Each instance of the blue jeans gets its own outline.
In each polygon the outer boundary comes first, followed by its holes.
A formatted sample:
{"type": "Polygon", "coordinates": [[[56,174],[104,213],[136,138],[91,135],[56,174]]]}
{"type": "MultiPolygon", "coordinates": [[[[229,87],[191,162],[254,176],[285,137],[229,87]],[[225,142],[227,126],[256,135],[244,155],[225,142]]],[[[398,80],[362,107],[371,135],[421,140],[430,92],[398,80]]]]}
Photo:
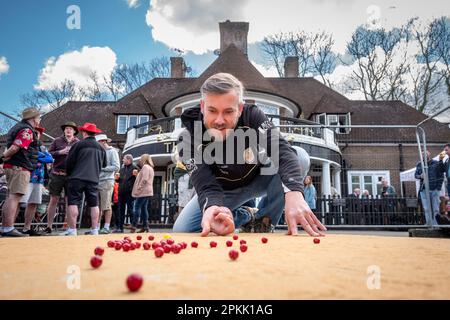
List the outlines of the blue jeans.
{"type": "Polygon", "coordinates": [[[118,215],[116,215],[116,228],[123,231],[123,226],[125,221],[126,213],[127,212],[129,216],[132,216],[134,198],[129,194],[119,194],[118,199],[118,215]]]}
{"type": "Polygon", "coordinates": [[[138,197],[140,198],[135,198],[133,212],[133,219],[132,224],[133,226],[137,226],[140,217],[142,222],[143,228],[148,228],[148,204],[150,197],[138,197]]]}
{"type": "MultiPolygon", "coordinates": [[[[232,211],[236,229],[242,225],[250,221],[251,215],[245,210],[235,210],[253,198],[267,196],[266,201],[261,201],[258,206],[259,209],[256,215],[256,219],[265,216],[269,216],[273,225],[277,224],[284,210],[284,191],[280,176],[277,174],[272,176],[266,175],[260,175],[253,179],[251,183],[245,186],[231,190],[224,190],[224,206],[228,208],[232,211]]],[[[173,227],[173,232],[199,232],[202,230],[201,225],[203,214],[198,202],[197,194],[195,195],[181,212],[173,227]]]]}
{"type": "Polygon", "coordinates": [[[430,207],[427,200],[425,196],[426,195],[425,190],[420,191],[420,195],[426,219],[426,222],[429,223],[429,218],[431,214],[432,220],[432,224],[437,226],[436,215],[440,214],[440,198],[439,196],[440,190],[430,190],[431,205],[431,209],[430,207]]]}

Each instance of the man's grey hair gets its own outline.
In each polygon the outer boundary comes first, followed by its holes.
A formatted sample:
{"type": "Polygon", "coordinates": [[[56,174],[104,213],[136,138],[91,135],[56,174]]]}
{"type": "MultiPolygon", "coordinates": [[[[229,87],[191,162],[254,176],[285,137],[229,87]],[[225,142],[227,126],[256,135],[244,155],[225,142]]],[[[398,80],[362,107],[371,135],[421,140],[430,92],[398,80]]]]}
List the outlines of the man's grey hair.
{"type": "Polygon", "coordinates": [[[133,161],[133,156],[130,154],[125,154],[124,157],[126,159],[133,161]]]}
{"type": "Polygon", "coordinates": [[[203,84],[200,90],[201,91],[202,99],[204,99],[207,94],[224,94],[228,93],[233,90],[238,94],[239,103],[244,103],[243,97],[244,93],[244,89],[243,85],[237,78],[232,75],[228,73],[217,73],[206,80],[203,84]]]}

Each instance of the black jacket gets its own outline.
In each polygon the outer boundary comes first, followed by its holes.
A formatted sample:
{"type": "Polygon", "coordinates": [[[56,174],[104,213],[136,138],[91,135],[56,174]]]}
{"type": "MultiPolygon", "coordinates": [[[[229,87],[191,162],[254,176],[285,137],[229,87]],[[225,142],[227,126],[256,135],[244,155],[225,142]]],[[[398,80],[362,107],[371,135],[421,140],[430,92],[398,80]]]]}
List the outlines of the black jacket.
{"type": "Polygon", "coordinates": [[[95,137],[89,137],[76,143],[71,147],[66,160],[66,171],[69,179],[76,179],[95,183],[99,183],[99,177],[101,169],[106,166],[107,162],[106,157],[106,153],[102,146],[96,141],[95,137]]]}
{"type": "Polygon", "coordinates": [[[136,176],[132,175],[133,170],[138,169],[137,165],[131,164],[128,166],[123,165],[119,172],[120,173],[119,184],[119,195],[131,195],[135,180],[136,180],[136,176]]]}
{"type": "Polygon", "coordinates": [[[7,148],[9,148],[13,143],[17,135],[21,130],[26,129],[30,129],[33,134],[33,140],[30,144],[27,149],[22,148],[9,159],[5,163],[24,168],[30,171],[34,170],[37,164],[38,155],[39,147],[37,134],[33,127],[29,123],[25,121],[19,122],[8,131],[7,136],[7,148]]]}
{"type": "Polygon", "coordinates": [[[279,169],[272,174],[278,173],[287,191],[298,191],[303,192],[303,184],[299,162],[295,151],[284,138],[280,136],[278,131],[259,108],[255,105],[245,105],[235,130],[240,129],[246,132],[250,129],[254,129],[267,138],[267,145],[264,145],[264,138],[258,136],[256,145],[251,145],[246,138],[245,145],[245,152],[234,143],[234,162],[227,159],[226,145],[232,142],[233,138],[229,138],[223,143],[212,142],[204,139],[203,134],[206,130],[203,124],[203,117],[199,107],[185,110],[181,117],[182,122],[186,128],[185,134],[193,138],[188,141],[181,136],[179,152],[184,164],[191,176],[191,180],[198,195],[199,205],[204,210],[212,205],[223,206],[223,190],[230,190],[247,185],[257,176],[261,173],[262,168],[267,169],[272,165],[279,169]],[[223,158],[220,163],[208,161],[208,156],[204,157],[204,151],[213,149],[214,143],[223,147],[223,158]],[[202,133],[199,140],[194,141],[194,121],[199,121],[202,133]],[[279,155],[271,155],[271,144],[276,139],[279,143],[279,155]],[[245,162],[244,159],[250,160],[255,158],[254,162],[245,162]]]}

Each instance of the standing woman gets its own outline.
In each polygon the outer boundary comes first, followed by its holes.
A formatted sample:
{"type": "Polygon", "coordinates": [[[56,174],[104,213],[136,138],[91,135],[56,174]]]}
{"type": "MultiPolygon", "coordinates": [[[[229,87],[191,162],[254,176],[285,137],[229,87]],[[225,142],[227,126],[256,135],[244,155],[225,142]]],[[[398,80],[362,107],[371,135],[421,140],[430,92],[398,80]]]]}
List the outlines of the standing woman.
{"type": "Polygon", "coordinates": [[[311,176],[306,176],[304,180],[304,197],[311,210],[315,213],[316,209],[317,192],[313,184],[312,185],[312,180],[311,176]]]}
{"type": "Polygon", "coordinates": [[[154,171],[153,169],[154,165],[151,158],[150,154],[143,154],[139,161],[139,165],[141,169],[138,174],[132,190],[132,195],[135,200],[133,213],[132,232],[136,230],[139,217],[141,217],[142,223],[142,228],[137,232],[141,233],[144,232],[148,232],[148,203],[151,196],[153,196],[153,185],[154,171]]]}

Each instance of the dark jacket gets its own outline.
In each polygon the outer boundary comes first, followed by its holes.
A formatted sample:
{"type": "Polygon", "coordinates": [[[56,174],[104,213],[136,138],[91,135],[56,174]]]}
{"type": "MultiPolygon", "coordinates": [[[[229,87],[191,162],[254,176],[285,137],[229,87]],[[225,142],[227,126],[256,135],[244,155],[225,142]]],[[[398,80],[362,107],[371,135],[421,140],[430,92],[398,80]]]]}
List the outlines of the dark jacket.
{"type": "Polygon", "coordinates": [[[64,135],[55,139],[50,146],[48,151],[52,156],[54,158],[54,162],[52,167],[52,171],[63,172],[65,172],[66,168],[66,161],[67,155],[65,154],[60,154],[60,151],[68,146],[72,146],[76,143],[80,141],[77,137],[74,137],[74,138],[71,143],[68,143],[68,142],[64,135]]]}
{"type": "Polygon", "coordinates": [[[303,192],[303,183],[297,154],[287,141],[277,134],[278,132],[262,111],[255,105],[245,105],[235,129],[247,130],[254,129],[267,137],[267,145],[263,144],[259,136],[256,145],[249,145],[249,141],[245,142],[245,150],[251,150],[254,159],[258,160],[254,163],[242,163],[245,158],[249,159],[247,152],[237,152],[237,146],[234,142],[234,161],[230,163],[227,158],[226,146],[232,138],[227,138],[226,142],[217,144],[223,148],[223,158],[220,163],[207,164],[208,159],[203,157],[203,152],[208,145],[217,143],[206,140],[194,141],[194,121],[201,123],[202,137],[206,129],[203,123],[203,116],[198,107],[185,110],[180,118],[187,130],[187,135],[192,136],[191,142],[181,141],[180,155],[184,164],[191,176],[191,180],[198,195],[199,205],[204,210],[212,205],[223,206],[223,190],[232,190],[247,185],[257,176],[261,173],[262,167],[273,165],[278,168],[278,172],[285,187],[290,190],[303,192]],[[271,139],[277,139],[279,143],[279,156],[270,154],[271,148],[271,139]],[[184,151],[190,142],[190,154],[183,156],[184,151]],[[257,156],[262,153],[262,157],[257,156]]]}
{"type": "MultiPolygon", "coordinates": [[[[444,174],[445,170],[444,165],[441,160],[440,162],[432,159],[428,161],[428,167],[429,189],[430,191],[437,190],[441,190],[444,178],[444,174]]],[[[416,179],[420,179],[420,187],[419,192],[425,189],[423,178],[422,180],[421,175],[423,172],[421,162],[419,161],[416,166],[415,177],[416,179]]]]}
{"type": "Polygon", "coordinates": [[[66,160],[66,172],[70,180],[71,179],[76,179],[95,183],[99,183],[99,177],[101,169],[106,166],[107,162],[106,157],[106,153],[102,146],[96,141],[95,137],[89,137],[78,142],[72,146],[66,160]]]}
{"type": "Polygon", "coordinates": [[[450,156],[444,163],[442,159],[440,162],[442,162],[441,165],[443,168],[445,177],[447,178],[447,184],[449,184],[450,186],[450,156]]]}
{"type": "Polygon", "coordinates": [[[25,121],[19,122],[8,131],[7,136],[7,148],[11,147],[17,135],[21,130],[28,129],[32,130],[33,136],[33,140],[30,144],[27,149],[22,148],[9,159],[5,163],[24,168],[30,171],[32,171],[36,168],[38,160],[38,155],[39,149],[37,133],[34,129],[29,123],[25,121]]]}
{"type": "Polygon", "coordinates": [[[119,195],[131,195],[136,178],[137,177],[133,175],[133,170],[138,169],[137,165],[131,164],[127,166],[123,165],[119,172],[120,173],[119,184],[119,195]]]}

